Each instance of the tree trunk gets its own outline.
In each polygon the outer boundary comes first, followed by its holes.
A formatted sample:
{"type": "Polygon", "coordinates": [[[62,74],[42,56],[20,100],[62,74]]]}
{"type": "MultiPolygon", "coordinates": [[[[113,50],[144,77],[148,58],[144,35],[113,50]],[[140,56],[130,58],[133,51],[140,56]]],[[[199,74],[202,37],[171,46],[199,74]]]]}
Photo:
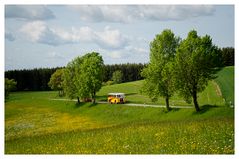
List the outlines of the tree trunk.
{"type": "Polygon", "coordinates": [[[196,91],[193,91],[193,101],[196,111],[199,112],[200,110],[197,100],[197,95],[196,91]]]}
{"type": "Polygon", "coordinates": [[[80,104],[80,99],[81,98],[77,97],[77,104],[80,104]]]}
{"type": "Polygon", "coordinates": [[[165,99],[167,111],[170,111],[169,102],[169,97],[165,97],[165,99]]]}
{"type": "Polygon", "coordinates": [[[65,93],[63,88],[62,92],[62,96],[65,96],[65,93]]]}
{"type": "Polygon", "coordinates": [[[64,94],[63,90],[59,90],[59,97],[62,97],[64,94]]]}
{"type": "Polygon", "coordinates": [[[92,101],[94,105],[95,103],[95,93],[96,95],[95,90],[92,96],[92,101]]]}

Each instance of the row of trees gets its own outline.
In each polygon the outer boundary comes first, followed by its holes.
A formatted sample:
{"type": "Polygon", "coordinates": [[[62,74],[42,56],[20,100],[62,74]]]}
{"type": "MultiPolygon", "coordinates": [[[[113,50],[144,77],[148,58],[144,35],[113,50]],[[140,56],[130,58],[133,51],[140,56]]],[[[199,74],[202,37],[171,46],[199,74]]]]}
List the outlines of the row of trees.
{"type": "MultiPolygon", "coordinates": [[[[56,70],[61,68],[38,68],[40,69],[22,70],[14,70],[6,71],[5,74],[5,78],[12,79],[14,79],[17,83],[16,87],[16,91],[22,91],[26,90],[37,91],[46,91],[51,89],[48,85],[51,76],[56,70]]],[[[103,82],[107,82],[108,81],[111,83],[115,83],[114,81],[115,77],[113,80],[113,74],[117,71],[122,73],[122,76],[120,80],[122,82],[126,82],[140,80],[144,78],[140,74],[142,70],[146,65],[147,64],[132,64],[126,63],[128,64],[122,64],[104,65],[103,70],[104,70],[103,75],[103,82]]],[[[234,65],[234,48],[230,47],[226,47],[226,48],[219,49],[221,53],[222,57],[222,62],[223,66],[230,66],[234,65]]],[[[117,74],[114,76],[117,77],[117,74]]]]}
{"type": "Polygon", "coordinates": [[[187,38],[182,40],[174,35],[174,33],[170,30],[165,30],[160,34],[156,35],[155,39],[150,43],[150,62],[148,66],[142,71],[142,75],[145,79],[144,85],[142,91],[148,95],[152,100],[157,100],[160,96],[165,98],[165,101],[167,110],[170,110],[169,104],[169,100],[176,91],[189,103],[193,100],[196,111],[200,111],[200,109],[197,100],[197,94],[203,91],[207,85],[209,80],[214,79],[216,73],[223,65],[222,52],[219,48],[212,44],[212,39],[208,35],[200,37],[195,30],[189,31],[187,38]]]}
{"type": "Polygon", "coordinates": [[[234,61],[235,63],[234,57],[235,59],[234,54],[234,48],[232,47],[227,47],[223,48],[220,50],[222,55],[222,58],[223,66],[234,66],[234,61]]]}
{"type": "Polygon", "coordinates": [[[129,63],[125,64],[121,64],[105,65],[104,68],[104,74],[103,81],[106,82],[114,79],[112,79],[116,71],[118,75],[120,71],[122,74],[121,82],[126,82],[135,81],[143,79],[141,75],[142,68],[143,69],[146,65],[147,64],[143,64],[139,63],[139,64],[134,63],[132,64],[129,63]]]}
{"type": "Polygon", "coordinates": [[[27,90],[34,91],[46,91],[51,89],[48,87],[48,83],[52,74],[59,68],[51,68],[53,69],[47,68],[39,68],[41,69],[23,70],[16,70],[6,71],[5,74],[5,78],[12,79],[14,79],[17,83],[16,87],[16,91],[23,91],[27,90]]]}
{"type": "MultiPolygon", "coordinates": [[[[39,68],[41,69],[21,70],[14,70],[6,71],[5,74],[5,78],[12,79],[14,79],[17,83],[16,87],[16,91],[23,91],[27,90],[36,91],[47,91],[51,89],[48,84],[53,73],[57,70],[61,69],[63,68],[39,68]]],[[[132,64],[128,63],[126,64],[119,64],[107,65],[103,65],[103,82],[107,82],[116,83],[126,82],[140,80],[142,79],[141,73],[142,69],[147,65],[143,64],[132,64]],[[114,81],[117,80],[117,73],[114,76],[114,72],[120,72],[121,72],[121,76],[119,80],[118,81],[114,81]]],[[[57,88],[52,88],[52,89],[56,89],[57,88]]]]}
{"type": "MultiPolygon", "coordinates": [[[[87,101],[91,100],[95,103],[96,92],[99,91],[103,84],[104,74],[111,74],[111,71],[114,71],[110,80],[113,84],[120,83],[124,81],[127,81],[125,77],[132,77],[127,80],[140,80],[139,74],[143,68],[143,64],[128,64],[120,65],[104,66],[103,60],[99,53],[93,52],[92,53],[88,53],[83,56],[79,56],[67,64],[65,68],[58,69],[55,73],[53,73],[48,84],[52,89],[59,91],[59,96],[65,95],[72,99],[77,97],[77,102],[80,103],[80,100],[87,101]],[[128,74],[123,75],[123,71],[128,74]]],[[[108,81],[108,78],[104,79],[108,81]]],[[[110,81],[106,82],[107,83],[110,81]]]]}
{"type": "MultiPolygon", "coordinates": [[[[93,84],[91,83],[96,81],[96,79],[92,80],[92,76],[97,79],[99,84],[100,83],[103,85],[108,85],[122,83],[123,75],[123,73],[119,70],[115,71],[112,76],[111,80],[106,82],[102,82],[102,76],[103,78],[102,71],[103,73],[101,66],[100,69],[101,69],[98,73],[101,73],[99,77],[99,74],[97,74],[97,78],[95,74],[91,73],[93,72],[92,70],[93,68],[90,64],[92,63],[87,63],[87,67],[92,69],[85,69],[84,70],[83,64],[79,62],[77,62],[81,59],[85,59],[86,57],[84,56],[82,57],[78,57],[68,64],[66,68],[62,68],[55,71],[52,75],[48,84],[49,86],[52,90],[57,90],[59,93],[59,97],[64,96],[66,92],[69,97],[72,98],[77,97],[78,101],[79,104],[80,100],[80,96],[83,100],[90,99],[89,96],[91,95],[87,94],[84,96],[85,92],[83,91],[89,91],[88,89],[84,89],[93,84]],[[76,89],[78,89],[83,92],[77,94],[77,93],[76,89]],[[81,68],[81,71],[76,71],[76,67],[81,68]],[[87,78],[83,78],[84,74],[87,74],[87,78]],[[87,84],[86,80],[89,80],[88,85],[87,84]],[[82,85],[86,84],[86,86],[82,85]]],[[[93,56],[90,54],[95,54],[95,52],[86,55],[91,56],[93,56]]],[[[92,64],[97,66],[96,62],[92,64]]],[[[98,71],[96,69],[95,72],[96,72],[98,71]]],[[[98,53],[97,54],[99,57],[98,53]]]]}

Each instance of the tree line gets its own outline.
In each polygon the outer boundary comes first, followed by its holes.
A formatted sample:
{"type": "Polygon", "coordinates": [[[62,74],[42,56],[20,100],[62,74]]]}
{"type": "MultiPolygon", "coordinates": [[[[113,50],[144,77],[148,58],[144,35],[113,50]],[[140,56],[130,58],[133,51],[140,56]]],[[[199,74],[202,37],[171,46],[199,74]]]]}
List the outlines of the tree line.
{"type": "MultiPolygon", "coordinates": [[[[63,67],[58,67],[56,68],[39,68],[33,69],[13,70],[5,71],[5,78],[12,79],[14,79],[17,83],[15,91],[23,91],[27,90],[34,91],[47,91],[52,89],[47,85],[50,80],[51,75],[58,69],[62,68],[63,67]]],[[[126,64],[120,64],[104,65],[103,70],[104,70],[103,77],[103,82],[107,82],[112,80],[113,73],[118,70],[122,72],[123,76],[122,77],[121,82],[127,82],[139,80],[143,79],[143,78],[140,72],[141,72],[144,67],[148,65],[147,64],[135,63],[132,64],[128,63],[126,64]]],[[[234,48],[232,47],[226,47],[220,49],[222,57],[222,62],[223,66],[233,66],[234,64],[234,48]]]]}
{"type": "MultiPolygon", "coordinates": [[[[26,90],[33,91],[46,91],[51,90],[51,89],[48,84],[53,73],[57,70],[66,67],[58,67],[56,68],[46,68],[15,70],[10,70],[5,72],[5,78],[12,79],[14,79],[17,83],[15,91],[28,91],[26,90]]],[[[147,64],[136,63],[130,64],[132,63],[127,63],[125,64],[121,64],[103,65],[103,75],[102,79],[104,83],[107,83],[108,81],[112,81],[113,73],[117,71],[121,71],[122,73],[122,77],[121,82],[127,82],[139,80],[143,79],[140,73],[142,70],[146,65],[147,64]]]]}

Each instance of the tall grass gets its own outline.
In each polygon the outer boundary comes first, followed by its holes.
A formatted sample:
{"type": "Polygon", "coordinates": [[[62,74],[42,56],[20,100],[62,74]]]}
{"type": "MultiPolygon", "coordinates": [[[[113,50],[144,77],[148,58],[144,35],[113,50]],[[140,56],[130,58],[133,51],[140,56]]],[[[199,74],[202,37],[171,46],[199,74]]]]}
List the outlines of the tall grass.
{"type": "Polygon", "coordinates": [[[37,137],[20,138],[12,140],[6,141],[6,152],[10,154],[87,154],[234,154],[234,133],[233,120],[221,118],[222,119],[192,121],[188,122],[187,121],[167,122],[154,122],[150,123],[146,122],[126,124],[105,128],[86,131],[73,131],[65,133],[59,133],[39,136],[37,137]]]}

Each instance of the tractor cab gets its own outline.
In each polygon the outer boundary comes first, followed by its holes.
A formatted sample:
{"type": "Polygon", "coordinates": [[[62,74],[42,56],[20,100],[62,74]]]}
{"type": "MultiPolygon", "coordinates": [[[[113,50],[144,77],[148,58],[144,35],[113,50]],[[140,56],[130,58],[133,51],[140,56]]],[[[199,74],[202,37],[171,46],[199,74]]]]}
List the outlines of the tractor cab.
{"type": "Polygon", "coordinates": [[[109,93],[108,96],[108,102],[112,104],[112,103],[116,104],[121,103],[125,103],[126,102],[125,98],[125,94],[123,93],[109,93]]]}

